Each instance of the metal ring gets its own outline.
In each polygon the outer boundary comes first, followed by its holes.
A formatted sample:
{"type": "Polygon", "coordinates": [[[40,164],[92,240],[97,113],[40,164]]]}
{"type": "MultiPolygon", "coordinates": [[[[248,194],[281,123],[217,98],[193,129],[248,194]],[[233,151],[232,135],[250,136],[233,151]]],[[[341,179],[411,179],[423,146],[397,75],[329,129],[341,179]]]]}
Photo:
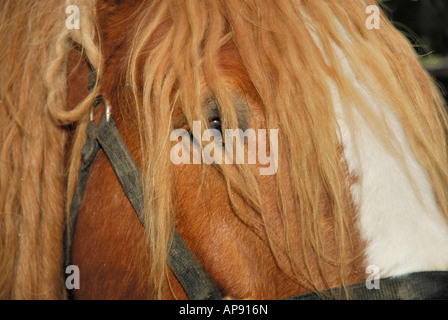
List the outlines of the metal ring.
{"type": "Polygon", "coordinates": [[[95,107],[93,106],[91,106],[90,117],[90,121],[93,122],[94,120],[94,111],[95,107]]]}
{"type": "MultiPolygon", "coordinates": [[[[106,107],[106,111],[105,116],[106,114],[106,121],[109,122],[110,122],[111,114],[111,106],[108,100],[106,99],[104,99],[104,102],[106,107]]],[[[90,121],[94,121],[94,111],[96,107],[99,103],[94,103],[96,104],[92,105],[90,113],[90,121]]]]}
{"type": "Polygon", "coordinates": [[[108,100],[106,98],[105,102],[106,108],[106,121],[108,122],[110,121],[111,113],[111,106],[108,100]]]}

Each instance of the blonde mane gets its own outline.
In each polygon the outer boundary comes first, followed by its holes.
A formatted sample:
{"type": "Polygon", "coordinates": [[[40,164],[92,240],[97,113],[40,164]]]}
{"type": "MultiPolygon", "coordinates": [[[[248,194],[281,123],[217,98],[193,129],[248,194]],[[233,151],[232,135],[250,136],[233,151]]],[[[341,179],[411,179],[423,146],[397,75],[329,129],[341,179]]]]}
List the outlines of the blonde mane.
{"type": "MultiPolygon", "coordinates": [[[[446,132],[448,124],[443,100],[436,86],[420,65],[413,49],[406,39],[382,16],[380,30],[368,30],[365,26],[367,1],[272,0],[259,5],[257,0],[155,1],[148,5],[141,5],[123,68],[128,86],[123,91],[131,108],[135,110],[140,133],[142,168],[144,175],[146,231],[151,259],[150,285],[152,297],[160,298],[166,281],[166,259],[174,224],[173,169],[169,159],[169,134],[173,129],[172,112],[179,105],[188,122],[205,119],[202,103],[205,95],[213,95],[219,104],[224,127],[234,128],[239,125],[232,101],[236,86],[221,79],[217,59],[221,47],[230,42],[234,44],[262,105],[267,128],[278,128],[283,152],[277,173],[279,206],[284,232],[283,238],[274,238],[266,222],[259,225],[268,236],[273,257],[289,261],[284,271],[304,286],[313,289],[319,286],[307,266],[312,259],[318,261],[318,272],[325,279],[328,264],[340,270],[340,282],[344,284],[351,267],[354,240],[348,231],[354,222],[347,192],[347,173],[341,165],[340,144],[329,80],[337,86],[347,115],[357,111],[368,120],[384,143],[400,159],[399,150],[385,120],[370,110],[354,84],[347,80],[336,46],[343,50],[357,79],[380,100],[389,103],[402,125],[417,159],[427,172],[440,208],[448,219],[448,171],[446,132]],[[337,252],[327,252],[319,222],[322,193],[328,196],[337,252]],[[292,251],[292,238],[300,235],[303,257],[292,251]],[[292,191],[295,212],[288,210],[285,195],[292,191]],[[289,221],[299,221],[300,229],[293,229],[289,221]],[[280,183],[287,176],[290,190],[280,183]],[[163,37],[158,33],[162,24],[165,29],[163,37]],[[306,268],[300,268],[302,258],[306,268]]],[[[64,211],[73,194],[90,106],[95,95],[101,91],[101,79],[109,75],[103,74],[99,34],[96,28],[94,1],[80,1],[81,30],[65,29],[65,3],[56,6],[40,1],[3,1],[0,8],[0,133],[0,298],[63,298],[62,264],[64,211]],[[98,70],[99,82],[94,91],[74,110],[66,111],[67,57],[74,44],[80,44],[89,62],[98,70]],[[66,133],[64,124],[77,123],[77,131],[68,174],[64,172],[66,133]]],[[[260,196],[259,177],[246,165],[233,170],[222,164],[219,168],[226,182],[229,195],[238,194],[266,221],[268,212],[260,196]]],[[[236,200],[232,205],[239,216],[246,216],[236,200]]],[[[355,133],[356,123],[349,123],[355,133]]]]}
{"type": "MultiPolygon", "coordinates": [[[[95,93],[88,96],[85,101],[72,111],[67,111],[67,64],[69,51],[77,44],[82,46],[84,53],[93,66],[100,67],[100,56],[96,36],[97,32],[94,25],[94,1],[69,1],[79,6],[84,15],[80,30],[65,29],[65,4],[62,0],[56,7],[54,2],[18,1],[2,1],[0,8],[0,38],[3,43],[0,53],[0,160],[0,298],[29,299],[55,299],[65,296],[62,264],[65,222],[64,207],[67,200],[66,174],[64,169],[67,135],[65,124],[78,122],[78,130],[74,150],[80,151],[87,121],[87,114],[95,93]]],[[[80,156],[75,154],[70,170],[72,176],[77,170],[80,156]]]]}

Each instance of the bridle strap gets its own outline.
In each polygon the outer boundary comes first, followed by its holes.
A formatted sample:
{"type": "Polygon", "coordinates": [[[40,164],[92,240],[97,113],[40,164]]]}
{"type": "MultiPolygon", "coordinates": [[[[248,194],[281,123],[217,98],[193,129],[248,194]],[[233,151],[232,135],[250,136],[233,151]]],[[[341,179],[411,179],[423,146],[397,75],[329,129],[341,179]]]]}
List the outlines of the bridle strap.
{"type": "MultiPolygon", "coordinates": [[[[67,235],[66,258],[66,266],[70,264],[71,245],[73,238],[80,206],[86,187],[91,165],[99,150],[102,149],[107,157],[126,195],[138,216],[141,224],[145,226],[145,220],[143,216],[143,197],[142,178],[140,170],[120,135],[112,118],[108,122],[104,115],[98,128],[91,121],[88,126],[86,142],[82,150],[82,163],[78,179],[78,183],[72,203],[67,235]]],[[[219,291],[212,283],[201,266],[197,261],[176,230],[175,230],[171,242],[168,261],[168,265],[184,290],[190,300],[215,300],[222,299],[223,295],[219,291]]]]}
{"type": "Polygon", "coordinates": [[[288,298],[284,300],[344,300],[348,298],[351,300],[443,300],[448,299],[448,271],[427,271],[425,272],[417,272],[403,275],[384,278],[380,278],[378,282],[378,288],[368,288],[366,282],[361,282],[349,285],[344,288],[340,287],[316,292],[312,292],[288,298]]]}

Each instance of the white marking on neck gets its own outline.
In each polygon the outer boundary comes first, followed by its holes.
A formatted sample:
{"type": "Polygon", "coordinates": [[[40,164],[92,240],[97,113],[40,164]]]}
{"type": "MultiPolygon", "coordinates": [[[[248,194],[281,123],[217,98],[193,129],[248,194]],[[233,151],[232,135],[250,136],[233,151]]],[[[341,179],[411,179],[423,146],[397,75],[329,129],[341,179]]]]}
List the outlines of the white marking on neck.
{"type": "Polygon", "coordinates": [[[381,276],[395,276],[418,271],[448,270],[448,224],[438,206],[427,174],[414,156],[401,124],[388,105],[381,105],[356,79],[344,54],[339,50],[341,54],[341,62],[349,80],[354,82],[374,112],[384,112],[390,127],[397,139],[404,159],[408,166],[411,177],[393,155],[386,148],[367,123],[358,113],[354,115],[357,124],[356,139],[359,146],[357,155],[353,137],[347,125],[346,118],[336,85],[330,83],[337,120],[341,131],[340,138],[343,144],[345,158],[350,172],[360,176],[360,182],[351,189],[353,197],[359,209],[359,221],[361,233],[367,244],[366,251],[366,264],[379,266],[381,276]],[[412,181],[416,182],[421,202],[412,187],[412,181]]]}

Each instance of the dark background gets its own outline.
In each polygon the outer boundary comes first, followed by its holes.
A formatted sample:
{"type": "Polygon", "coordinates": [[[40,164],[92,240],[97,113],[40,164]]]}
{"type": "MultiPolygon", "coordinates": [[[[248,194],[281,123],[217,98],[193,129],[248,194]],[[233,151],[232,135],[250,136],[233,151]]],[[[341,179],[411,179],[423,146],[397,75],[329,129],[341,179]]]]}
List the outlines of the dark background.
{"type": "Polygon", "coordinates": [[[389,17],[400,30],[410,31],[415,33],[428,48],[434,51],[434,53],[441,55],[448,55],[448,0],[390,0],[382,2],[386,8],[390,8],[389,17]]]}
{"type": "Polygon", "coordinates": [[[448,102],[448,4],[448,0],[383,0],[382,3],[384,10],[396,27],[404,33],[411,41],[414,45],[417,51],[422,57],[422,61],[425,66],[430,72],[445,88],[445,96],[448,102]]]}

